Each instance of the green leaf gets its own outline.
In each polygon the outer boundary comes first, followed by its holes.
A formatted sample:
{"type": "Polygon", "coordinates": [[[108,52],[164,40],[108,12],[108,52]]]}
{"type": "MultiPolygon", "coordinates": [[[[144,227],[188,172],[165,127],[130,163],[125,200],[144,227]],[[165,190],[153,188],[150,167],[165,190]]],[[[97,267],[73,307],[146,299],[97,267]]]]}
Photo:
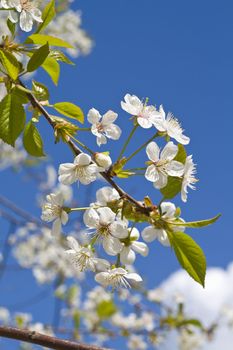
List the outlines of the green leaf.
{"type": "Polygon", "coordinates": [[[20,67],[19,63],[16,58],[12,53],[0,50],[0,60],[2,63],[2,64],[10,77],[14,80],[16,80],[18,77],[20,69],[20,67]]]}
{"type": "Polygon", "coordinates": [[[102,300],[97,306],[96,310],[98,315],[101,319],[105,319],[109,318],[114,314],[116,313],[117,309],[113,301],[111,300],[102,300]]]}
{"type": "Polygon", "coordinates": [[[39,132],[33,123],[30,121],[26,126],[24,131],[23,140],[24,147],[29,154],[36,157],[41,157],[45,156],[45,155],[43,151],[43,142],[39,133],[39,132]]]}
{"type": "Polygon", "coordinates": [[[59,80],[60,74],[60,67],[56,60],[53,58],[49,57],[48,56],[42,65],[42,68],[46,71],[51,78],[55,85],[57,85],[59,80]]]}
{"type": "Polygon", "coordinates": [[[36,34],[37,34],[45,29],[54,17],[56,13],[55,8],[55,0],[51,0],[45,7],[42,14],[42,18],[43,22],[39,25],[37,31],[36,29],[36,34]]]}
{"type": "Polygon", "coordinates": [[[175,160],[184,164],[185,164],[187,156],[187,154],[185,148],[182,144],[178,144],[178,151],[176,157],[173,159],[175,160]]]}
{"type": "Polygon", "coordinates": [[[74,65],[76,64],[70,60],[64,53],[58,50],[51,50],[49,56],[50,57],[54,58],[56,61],[60,61],[67,64],[74,65]]]}
{"type": "Polygon", "coordinates": [[[28,72],[32,72],[39,68],[44,62],[48,56],[49,54],[49,46],[47,42],[46,44],[37,49],[33,54],[29,61],[27,65],[27,70],[28,72]]]}
{"type": "Polygon", "coordinates": [[[39,82],[33,80],[32,83],[32,91],[36,98],[40,101],[48,101],[50,96],[48,88],[43,84],[39,82]]]}
{"type": "Polygon", "coordinates": [[[130,171],[124,170],[120,170],[122,171],[117,172],[116,176],[119,178],[129,178],[131,176],[135,175],[135,173],[130,171]]]}
{"type": "Polygon", "coordinates": [[[177,258],[180,264],[188,273],[193,279],[199,283],[204,287],[205,282],[206,266],[206,259],[204,254],[202,250],[199,246],[191,237],[186,234],[182,232],[175,232],[167,231],[168,236],[170,243],[174,250],[177,258]]]}
{"type": "Polygon", "coordinates": [[[81,316],[78,310],[75,310],[73,313],[73,318],[74,326],[76,330],[79,329],[81,321],[81,316]]]}
{"type": "Polygon", "coordinates": [[[59,112],[60,113],[72,119],[78,120],[80,123],[84,123],[84,116],[83,112],[80,107],[79,107],[72,103],[68,102],[61,102],[53,105],[53,108],[59,112]]]}
{"type": "Polygon", "coordinates": [[[177,326],[179,327],[184,326],[191,325],[198,328],[202,329],[204,328],[202,324],[199,320],[195,319],[187,319],[183,320],[179,322],[178,322],[177,326]]]}
{"type": "Polygon", "coordinates": [[[7,22],[7,26],[11,33],[14,38],[16,26],[16,23],[13,23],[8,17],[7,22]]]}
{"type": "Polygon", "coordinates": [[[219,214],[214,217],[210,219],[198,221],[190,222],[173,221],[171,225],[180,226],[192,228],[199,228],[204,227],[210,225],[214,223],[218,220],[221,215],[222,214],[219,214]]]}
{"type": "Polygon", "coordinates": [[[168,176],[168,181],[166,186],[160,190],[162,194],[165,199],[170,199],[175,197],[181,190],[182,183],[182,179],[178,177],[174,177],[168,176]]]}
{"type": "Polygon", "coordinates": [[[25,44],[26,44],[45,45],[47,42],[49,45],[50,46],[55,46],[69,48],[73,48],[73,46],[65,41],[56,37],[51,36],[47,35],[39,34],[33,34],[27,38],[25,42],[25,44]]]}
{"type": "Polygon", "coordinates": [[[23,130],[24,128],[26,117],[25,111],[21,101],[19,97],[15,91],[10,94],[6,95],[0,103],[0,138],[5,142],[13,146],[14,146],[16,140],[23,130]]]}

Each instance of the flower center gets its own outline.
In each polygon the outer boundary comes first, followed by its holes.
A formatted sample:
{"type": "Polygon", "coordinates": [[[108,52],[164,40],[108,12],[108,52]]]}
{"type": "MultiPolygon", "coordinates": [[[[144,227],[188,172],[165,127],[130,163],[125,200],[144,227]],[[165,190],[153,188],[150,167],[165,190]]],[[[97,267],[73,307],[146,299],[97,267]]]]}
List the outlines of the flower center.
{"type": "Polygon", "coordinates": [[[97,234],[100,236],[105,236],[105,237],[111,234],[110,227],[110,225],[100,225],[97,229],[97,234]]]}
{"type": "Polygon", "coordinates": [[[26,10],[31,10],[33,7],[32,3],[28,0],[20,0],[20,3],[22,7],[22,9],[28,11],[26,10]]]}
{"type": "Polygon", "coordinates": [[[100,123],[98,123],[97,126],[97,130],[99,133],[103,133],[104,131],[103,125],[100,123]]]}

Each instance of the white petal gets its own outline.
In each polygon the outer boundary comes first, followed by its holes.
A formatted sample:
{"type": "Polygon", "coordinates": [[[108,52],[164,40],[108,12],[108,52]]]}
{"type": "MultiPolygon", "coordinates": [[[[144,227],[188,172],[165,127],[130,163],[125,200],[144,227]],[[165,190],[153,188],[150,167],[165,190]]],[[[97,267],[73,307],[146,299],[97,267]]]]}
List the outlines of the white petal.
{"type": "Polygon", "coordinates": [[[136,273],[128,273],[125,277],[129,282],[131,286],[135,288],[139,287],[142,281],[142,280],[141,276],[136,273]]]}
{"type": "Polygon", "coordinates": [[[173,176],[179,177],[183,175],[184,173],[184,165],[181,163],[177,161],[172,161],[168,164],[167,165],[166,170],[168,174],[168,175],[173,176]]]}
{"type": "Polygon", "coordinates": [[[84,223],[87,227],[91,228],[95,228],[98,227],[99,223],[99,216],[96,210],[91,208],[86,211],[85,212],[83,218],[84,223]]]}
{"type": "Polygon", "coordinates": [[[97,145],[100,146],[103,144],[106,144],[107,142],[107,138],[102,134],[101,134],[97,136],[97,140],[95,141],[97,141],[97,145]]]}
{"type": "Polygon", "coordinates": [[[175,139],[180,143],[184,145],[185,145],[189,144],[190,140],[190,138],[182,134],[178,135],[176,135],[175,139]]]}
{"type": "Polygon", "coordinates": [[[86,166],[90,164],[91,162],[91,158],[88,154],[82,153],[80,154],[75,158],[74,163],[81,166],[86,166]]]}
{"type": "Polygon", "coordinates": [[[116,221],[112,223],[110,227],[112,235],[120,239],[123,239],[128,237],[128,231],[126,223],[123,221],[116,221]]]}
{"type": "Polygon", "coordinates": [[[30,9],[29,11],[35,21],[39,22],[43,22],[42,18],[42,14],[40,10],[34,7],[35,8],[30,9]]]}
{"type": "Polygon", "coordinates": [[[74,237],[70,236],[68,236],[67,239],[68,243],[71,249],[72,248],[74,251],[79,252],[80,250],[80,246],[78,242],[74,237]]]}
{"type": "Polygon", "coordinates": [[[109,235],[109,236],[104,237],[103,242],[103,247],[107,254],[114,256],[118,254],[122,249],[122,243],[116,238],[109,235]]]}
{"type": "Polygon", "coordinates": [[[104,186],[106,187],[103,187],[96,192],[96,198],[98,203],[102,205],[106,205],[109,202],[119,199],[120,197],[117,191],[114,189],[108,186],[104,186]]]}
{"type": "Polygon", "coordinates": [[[120,128],[116,125],[115,124],[111,124],[111,125],[105,127],[104,130],[107,137],[114,140],[118,140],[120,137],[122,132],[120,128]]]}
{"type": "Polygon", "coordinates": [[[102,120],[101,124],[104,126],[106,126],[113,123],[116,120],[118,116],[118,114],[110,110],[108,112],[104,114],[102,120]]]}
{"type": "Polygon", "coordinates": [[[147,242],[151,242],[155,240],[156,238],[157,240],[157,235],[158,231],[157,233],[158,230],[151,226],[149,226],[145,228],[144,229],[141,234],[144,241],[147,242]]]}
{"type": "Polygon", "coordinates": [[[153,164],[149,166],[148,166],[145,173],[145,178],[149,181],[154,182],[158,181],[159,177],[159,174],[157,169],[155,165],[153,164]]]}
{"type": "Polygon", "coordinates": [[[124,247],[122,251],[120,253],[120,259],[121,263],[126,265],[129,264],[130,264],[130,265],[134,263],[136,256],[133,250],[129,247],[124,247]]]}
{"type": "Polygon", "coordinates": [[[69,216],[66,211],[62,210],[61,217],[61,221],[64,226],[68,221],[69,217],[69,216]]]}
{"type": "Polygon", "coordinates": [[[60,218],[57,218],[53,223],[52,228],[52,232],[51,230],[52,235],[59,235],[61,232],[61,222],[60,218]]]}
{"type": "Polygon", "coordinates": [[[112,223],[115,219],[116,215],[110,208],[106,207],[97,209],[99,216],[99,221],[100,225],[108,225],[112,223]]]}
{"type": "Polygon", "coordinates": [[[132,245],[132,249],[136,252],[140,254],[145,257],[146,256],[148,255],[149,249],[147,245],[143,242],[133,242],[132,245]]]}
{"type": "Polygon", "coordinates": [[[58,178],[59,182],[60,182],[65,185],[70,185],[77,181],[77,178],[75,174],[75,165],[71,163],[64,163],[66,164],[61,164],[59,167],[59,176],[58,178]]]}
{"type": "Polygon", "coordinates": [[[125,100],[125,102],[121,102],[121,106],[123,110],[124,110],[133,116],[137,116],[141,111],[143,109],[143,105],[139,98],[134,95],[126,94],[124,98],[125,100]]]}
{"type": "Polygon", "coordinates": [[[153,184],[156,189],[160,189],[165,187],[167,184],[167,175],[162,173],[163,172],[159,172],[159,176],[158,178],[153,184]]]}
{"type": "Polygon", "coordinates": [[[140,236],[140,234],[137,228],[133,227],[132,230],[130,228],[130,238],[136,240],[138,240],[140,236]]]}
{"type": "Polygon", "coordinates": [[[148,129],[152,127],[153,125],[151,121],[149,119],[141,117],[138,117],[137,120],[138,124],[143,128],[148,129]]]}
{"type": "Polygon", "coordinates": [[[13,23],[17,23],[18,21],[18,14],[14,11],[9,11],[9,20],[13,23]]]}
{"type": "Polygon", "coordinates": [[[101,116],[99,112],[99,111],[94,108],[93,108],[89,110],[87,117],[89,123],[94,124],[95,124],[99,122],[101,118],[101,116]]]}
{"type": "Polygon", "coordinates": [[[161,154],[160,158],[164,160],[170,160],[174,159],[177,154],[178,150],[178,146],[174,144],[174,143],[170,141],[171,142],[168,142],[162,151],[161,154]]]}
{"type": "Polygon", "coordinates": [[[99,272],[101,273],[97,273],[95,276],[95,281],[104,286],[105,287],[107,287],[109,283],[109,272],[99,272]]]}
{"type": "Polygon", "coordinates": [[[157,142],[150,142],[147,146],[146,148],[146,152],[148,157],[151,161],[156,162],[159,160],[159,156],[160,150],[157,144],[155,143],[157,142]]]}
{"type": "Polygon", "coordinates": [[[161,244],[167,247],[170,246],[170,242],[168,238],[168,236],[165,230],[160,230],[160,234],[158,234],[158,239],[161,244]]]}
{"type": "Polygon", "coordinates": [[[161,203],[161,207],[162,217],[165,218],[174,218],[175,212],[176,212],[176,208],[174,204],[170,202],[163,202],[161,203]]]}
{"type": "Polygon", "coordinates": [[[33,19],[31,14],[30,13],[23,10],[20,15],[20,26],[22,30],[26,32],[30,32],[32,30],[33,24],[33,19]]]}

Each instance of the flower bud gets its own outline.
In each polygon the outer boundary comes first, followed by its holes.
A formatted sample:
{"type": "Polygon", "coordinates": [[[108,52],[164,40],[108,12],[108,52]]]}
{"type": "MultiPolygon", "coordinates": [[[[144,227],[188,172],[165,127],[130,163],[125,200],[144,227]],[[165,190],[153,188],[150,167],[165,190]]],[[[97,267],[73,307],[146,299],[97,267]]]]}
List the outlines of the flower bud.
{"type": "Polygon", "coordinates": [[[111,160],[110,156],[104,153],[96,153],[94,157],[95,157],[95,160],[98,166],[99,165],[101,168],[102,166],[105,170],[109,169],[112,164],[112,160],[111,160]]]}

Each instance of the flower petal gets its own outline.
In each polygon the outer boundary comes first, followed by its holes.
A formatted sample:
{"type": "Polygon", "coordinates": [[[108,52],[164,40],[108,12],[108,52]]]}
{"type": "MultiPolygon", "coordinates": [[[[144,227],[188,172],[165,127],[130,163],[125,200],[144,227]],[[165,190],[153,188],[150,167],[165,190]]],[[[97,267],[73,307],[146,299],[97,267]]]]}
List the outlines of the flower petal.
{"type": "Polygon", "coordinates": [[[106,253],[112,256],[119,254],[122,249],[122,243],[116,238],[109,235],[105,237],[104,236],[103,243],[103,247],[106,253]]]}
{"type": "Polygon", "coordinates": [[[148,166],[145,173],[145,178],[149,181],[154,182],[158,181],[159,177],[159,174],[157,169],[155,165],[153,164],[149,166],[148,166]]]}
{"type": "Polygon", "coordinates": [[[30,32],[32,30],[33,24],[33,20],[32,15],[28,12],[24,10],[23,10],[20,15],[20,26],[22,30],[26,32],[30,32]]]}
{"type": "Polygon", "coordinates": [[[101,117],[100,113],[99,112],[99,111],[94,108],[90,109],[87,115],[88,122],[92,124],[96,124],[100,121],[101,117]]]}
{"type": "Polygon", "coordinates": [[[168,175],[172,176],[181,177],[184,173],[184,165],[181,163],[177,161],[172,161],[168,164],[167,165],[166,170],[168,175]]]}
{"type": "Polygon", "coordinates": [[[151,142],[147,145],[146,150],[146,152],[148,157],[151,161],[156,162],[159,160],[159,156],[160,150],[156,142],[151,142]]]}
{"type": "Polygon", "coordinates": [[[124,247],[120,253],[120,259],[121,263],[126,265],[129,264],[130,264],[130,265],[134,263],[136,256],[136,255],[133,250],[129,247],[124,247]]]}
{"type": "Polygon", "coordinates": [[[91,162],[91,158],[88,154],[84,153],[83,153],[79,154],[79,155],[75,157],[74,163],[77,165],[82,166],[86,166],[90,164],[91,162]]]}
{"type": "Polygon", "coordinates": [[[156,238],[157,240],[157,235],[158,231],[157,233],[158,230],[151,226],[149,226],[145,228],[144,229],[141,234],[144,241],[147,242],[151,242],[155,240],[156,238]]]}
{"type": "Polygon", "coordinates": [[[104,129],[105,133],[107,137],[114,140],[118,140],[120,137],[122,132],[120,128],[116,125],[114,124],[113,124],[106,126],[104,129]]]}
{"type": "Polygon", "coordinates": [[[117,119],[118,115],[118,114],[110,110],[104,114],[102,120],[101,124],[104,126],[109,126],[107,125],[111,124],[117,119]]]}
{"type": "Polygon", "coordinates": [[[169,141],[161,152],[161,154],[160,158],[164,160],[170,160],[174,159],[177,154],[178,150],[178,146],[174,144],[174,143],[170,141],[170,143],[169,141]]]}

